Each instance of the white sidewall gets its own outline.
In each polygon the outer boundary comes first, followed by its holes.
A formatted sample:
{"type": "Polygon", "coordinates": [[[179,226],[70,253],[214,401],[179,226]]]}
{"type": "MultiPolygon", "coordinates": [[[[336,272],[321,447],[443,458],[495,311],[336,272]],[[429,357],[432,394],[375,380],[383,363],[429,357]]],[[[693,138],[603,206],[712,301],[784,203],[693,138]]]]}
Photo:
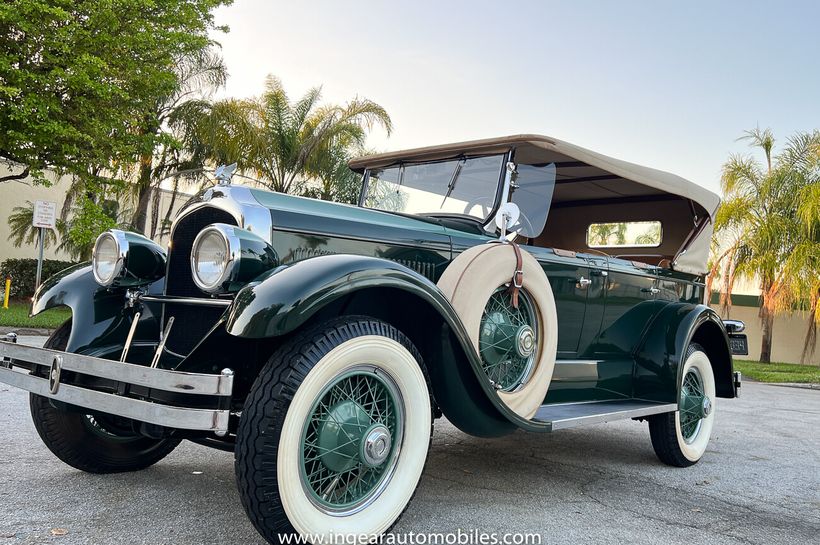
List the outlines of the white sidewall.
{"type": "Polygon", "coordinates": [[[290,404],[283,426],[277,454],[278,486],[283,507],[292,525],[301,535],[380,534],[387,530],[400,515],[412,497],[422,473],[428,450],[431,426],[431,407],[426,381],[417,361],[406,348],[394,340],[376,335],[367,335],[348,340],[332,350],[317,363],[299,387],[290,404]],[[361,511],[345,516],[336,516],[322,512],[311,502],[303,488],[301,480],[300,461],[303,427],[312,410],[316,398],[335,377],[349,369],[363,365],[372,365],[387,373],[397,385],[404,404],[404,435],[396,466],[388,484],[374,502],[361,511]]]}
{"type": "Polygon", "coordinates": [[[680,420],[680,411],[676,412],[675,424],[676,428],[676,435],[681,452],[690,462],[696,462],[702,457],[706,450],[710,438],[716,411],[716,393],[713,369],[707,355],[701,351],[695,351],[686,360],[681,377],[682,381],[689,369],[696,368],[700,374],[703,381],[704,391],[713,404],[710,414],[701,421],[701,426],[695,439],[690,443],[686,443],[682,434],[680,420]]]}
{"type": "MultiPolygon", "coordinates": [[[[475,351],[479,354],[479,335],[482,315],[490,297],[498,287],[510,283],[516,264],[514,249],[508,244],[484,244],[470,248],[457,257],[447,268],[437,284],[450,301],[468,332],[475,351]]],[[[543,403],[552,377],[556,358],[558,331],[555,301],[549,281],[541,266],[531,254],[522,250],[523,266],[523,288],[534,303],[539,322],[538,339],[538,350],[533,371],[527,383],[516,392],[498,392],[499,397],[514,413],[529,420],[543,403]]]]}

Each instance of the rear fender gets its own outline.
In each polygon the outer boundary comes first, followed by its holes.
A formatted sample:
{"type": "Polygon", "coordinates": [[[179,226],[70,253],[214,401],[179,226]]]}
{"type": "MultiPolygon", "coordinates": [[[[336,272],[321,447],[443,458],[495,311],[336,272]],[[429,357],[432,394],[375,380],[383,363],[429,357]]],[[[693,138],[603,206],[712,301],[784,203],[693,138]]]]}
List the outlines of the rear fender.
{"type": "MultiPolygon", "coordinates": [[[[70,308],[72,313],[72,329],[66,351],[102,357],[121,351],[130,326],[133,313],[126,310],[125,299],[125,288],[108,288],[101,286],[95,281],[90,264],[84,263],[63,270],[43,282],[34,295],[30,313],[33,316],[53,307],[65,306],[70,308]]],[[[160,310],[159,305],[144,304],[139,324],[135,333],[134,344],[149,343],[155,344],[158,335],[160,310]]],[[[150,294],[161,294],[164,286],[164,278],[146,286],[150,294]]]]}
{"type": "Polygon", "coordinates": [[[672,303],[665,306],[654,319],[635,353],[634,388],[634,397],[668,403],[677,403],[684,356],[689,345],[693,342],[700,344],[705,350],[714,370],[717,396],[731,398],[737,396],[732,375],[733,369],[727,334],[717,313],[707,306],[684,303],[672,303]]]}
{"type": "Polygon", "coordinates": [[[371,257],[346,255],[327,255],[304,260],[270,272],[240,291],[226,314],[225,328],[228,334],[238,337],[259,339],[285,335],[296,330],[314,317],[327,317],[319,313],[330,308],[335,315],[362,313],[391,322],[408,335],[422,352],[431,378],[433,393],[438,405],[451,422],[465,432],[479,436],[496,436],[508,433],[519,427],[541,432],[544,426],[520,418],[504,406],[483,376],[480,360],[461,321],[447,299],[431,281],[416,272],[389,260],[371,257]]]}

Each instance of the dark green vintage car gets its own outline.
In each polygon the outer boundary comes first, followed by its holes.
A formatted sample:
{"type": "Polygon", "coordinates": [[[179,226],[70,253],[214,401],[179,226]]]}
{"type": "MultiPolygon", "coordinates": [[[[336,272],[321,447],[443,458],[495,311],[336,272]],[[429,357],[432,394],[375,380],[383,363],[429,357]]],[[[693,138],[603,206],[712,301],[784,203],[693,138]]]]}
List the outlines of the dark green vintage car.
{"type": "Polygon", "coordinates": [[[741,377],[733,371],[732,354],[746,351],[742,322],[723,323],[704,303],[704,274],[718,196],[672,174],[627,163],[545,136],[521,135],[368,156],[350,163],[363,180],[359,206],[330,203],[233,185],[223,170],[216,185],[193,198],[175,218],[167,251],[138,234],[112,230],[98,237],[92,263],[73,267],[44,282],[33,298],[32,315],[56,306],[69,306],[73,315],[41,349],[17,345],[12,338],[0,343],[0,381],[31,391],[31,414],[42,440],[59,459],[83,471],[102,473],[142,469],[162,459],[184,439],[235,453],[237,482],[244,507],[255,527],[269,542],[279,542],[284,534],[376,536],[388,530],[408,505],[425,465],[434,419],[443,415],[465,433],[488,438],[519,430],[542,432],[619,419],[646,419],[655,451],[663,463],[687,467],[703,457],[715,418],[715,399],[737,397],[741,377]]]}

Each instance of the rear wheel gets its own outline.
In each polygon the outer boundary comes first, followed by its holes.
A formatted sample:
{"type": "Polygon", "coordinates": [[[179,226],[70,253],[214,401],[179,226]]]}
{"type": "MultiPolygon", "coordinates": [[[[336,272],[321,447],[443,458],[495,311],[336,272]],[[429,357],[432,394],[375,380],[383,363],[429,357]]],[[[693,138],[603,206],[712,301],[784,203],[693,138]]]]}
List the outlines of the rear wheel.
{"type": "Polygon", "coordinates": [[[389,324],[363,317],[344,317],[305,332],[276,351],[256,381],[245,404],[237,433],[236,475],[243,506],[256,529],[271,543],[281,542],[283,534],[320,535],[378,535],[388,530],[399,518],[411,500],[425,464],[432,430],[432,412],[427,380],[419,353],[405,336],[389,324]]]}
{"type": "MultiPolygon", "coordinates": [[[[48,398],[30,394],[30,409],[35,428],[45,444],[60,460],[77,469],[92,473],[109,473],[141,470],[154,464],[169,454],[181,441],[174,439],[151,439],[131,432],[131,420],[107,415],[92,415],[55,408],[48,398]]],[[[44,344],[45,349],[65,350],[72,329],[70,320],[60,326],[44,344]]]]}
{"type": "Polygon", "coordinates": [[[654,450],[661,461],[669,465],[680,467],[690,466],[697,462],[704,454],[710,438],[715,414],[715,384],[713,371],[709,358],[699,345],[694,343],[688,348],[681,377],[679,411],[649,417],[650,434],[654,450]]]}

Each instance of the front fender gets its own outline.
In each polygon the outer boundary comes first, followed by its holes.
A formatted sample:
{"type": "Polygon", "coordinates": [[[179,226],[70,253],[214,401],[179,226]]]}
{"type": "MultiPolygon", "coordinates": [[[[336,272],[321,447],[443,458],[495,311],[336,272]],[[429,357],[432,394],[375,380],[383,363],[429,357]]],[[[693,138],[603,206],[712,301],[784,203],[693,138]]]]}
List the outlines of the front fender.
{"type": "Polygon", "coordinates": [[[715,379],[719,397],[735,397],[720,394],[725,391],[726,384],[732,385],[731,370],[731,359],[728,353],[728,338],[720,318],[714,310],[702,304],[672,303],[665,306],[653,320],[635,354],[634,389],[634,397],[666,403],[677,403],[684,357],[690,343],[699,341],[707,333],[714,337],[719,345],[722,339],[727,351],[725,355],[718,347],[707,347],[715,373],[715,379]],[[729,357],[729,362],[722,361],[729,357]],[[723,371],[728,368],[728,373],[723,371]]]}
{"type": "Polygon", "coordinates": [[[227,315],[226,330],[232,335],[248,338],[263,338],[283,335],[293,331],[306,322],[319,310],[336,300],[364,288],[373,287],[389,288],[394,287],[411,292],[432,304],[452,321],[460,324],[454,310],[435,285],[424,277],[397,263],[385,259],[348,255],[329,255],[316,257],[273,270],[247,286],[238,293],[227,315]]]}
{"type": "MultiPolygon", "coordinates": [[[[434,361],[427,362],[437,403],[448,418],[462,430],[475,435],[493,436],[508,433],[517,427],[544,432],[543,425],[520,418],[502,403],[484,376],[480,360],[458,315],[436,285],[421,275],[397,263],[381,258],[347,255],[328,255],[313,258],[271,271],[239,292],[227,313],[225,328],[230,335],[247,338],[263,338],[284,335],[297,329],[329,304],[363,290],[372,290],[373,294],[399,291],[412,295],[413,304],[424,304],[443,320],[444,330],[429,331],[428,339],[438,339],[434,361]]],[[[373,304],[388,306],[391,300],[381,299],[373,304]]],[[[401,309],[408,314],[413,314],[413,308],[401,309]]]]}
{"type": "MultiPolygon", "coordinates": [[[[116,350],[121,350],[131,323],[131,317],[125,308],[125,288],[107,288],[99,285],[95,280],[89,263],[83,263],[68,268],[45,280],[34,294],[30,313],[31,317],[52,307],[67,306],[72,310],[72,329],[66,351],[104,357],[116,350]]],[[[155,339],[159,328],[159,309],[145,304],[135,336],[135,341],[142,339],[155,339]]],[[[164,286],[164,277],[146,287],[151,294],[161,294],[164,286]]]]}

